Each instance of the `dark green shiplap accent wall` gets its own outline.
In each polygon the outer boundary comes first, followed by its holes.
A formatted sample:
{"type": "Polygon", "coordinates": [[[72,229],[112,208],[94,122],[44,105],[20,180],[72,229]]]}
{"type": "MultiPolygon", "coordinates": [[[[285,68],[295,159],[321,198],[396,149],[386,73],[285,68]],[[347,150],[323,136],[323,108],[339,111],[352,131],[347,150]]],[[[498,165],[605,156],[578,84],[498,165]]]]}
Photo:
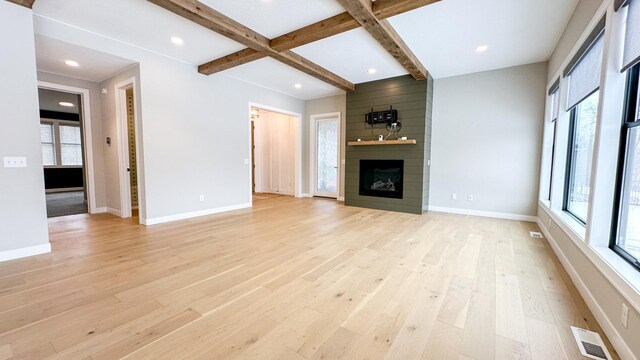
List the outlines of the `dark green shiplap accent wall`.
{"type": "Polygon", "coordinates": [[[357,84],[355,91],[347,93],[346,122],[346,141],[367,140],[377,139],[379,135],[388,135],[384,124],[374,125],[373,128],[364,121],[364,117],[372,108],[376,111],[385,110],[391,105],[398,110],[399,118],[403,126],[399,135],[418,140],[416,145],[352,146],[346,148],[345,205],[421,214],[428,209],[429,169],[427,165],[431,149],[431,113],[433,94],[433,80],[417,81],[409,75],[366,83],[357,84]],[[404,160],[404,199],[395,199],[365,196],[359,196],[359,163],[360,159],[404,160]]]}

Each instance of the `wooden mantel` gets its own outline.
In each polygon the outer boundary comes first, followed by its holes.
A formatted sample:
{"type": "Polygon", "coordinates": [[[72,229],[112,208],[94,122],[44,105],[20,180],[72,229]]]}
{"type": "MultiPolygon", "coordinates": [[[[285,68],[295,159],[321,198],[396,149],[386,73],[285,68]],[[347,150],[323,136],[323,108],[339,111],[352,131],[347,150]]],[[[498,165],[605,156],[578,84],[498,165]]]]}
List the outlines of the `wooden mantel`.
{"type": "Polygon", "coordinates": [[[350,141],[349,140],[348,145],[352,146],[356,146],[379,145],[414,145],[417,143],[415,139],[408,139],[406,140],[384,140],[380,141],[378,140],[356,141],[350,141]]]}

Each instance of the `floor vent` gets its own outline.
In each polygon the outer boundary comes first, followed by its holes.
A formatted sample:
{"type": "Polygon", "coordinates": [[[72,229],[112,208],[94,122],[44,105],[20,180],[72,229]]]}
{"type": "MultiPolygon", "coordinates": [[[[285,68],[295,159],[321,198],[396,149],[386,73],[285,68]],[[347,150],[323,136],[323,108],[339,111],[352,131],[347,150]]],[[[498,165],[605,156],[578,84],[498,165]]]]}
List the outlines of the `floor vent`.
{"type": "Polygon", "coordinates": [[[571,329],[579,349],[583,356],[591,359],[610,360],[611,357],[599,334],[591,331],[571,326],[571,329]]]}
{"type": "Polygon", "coordinates": [[[530,231],[530,236],[533,238],[543,238],[542,234],[539,232],[530,231]]]}

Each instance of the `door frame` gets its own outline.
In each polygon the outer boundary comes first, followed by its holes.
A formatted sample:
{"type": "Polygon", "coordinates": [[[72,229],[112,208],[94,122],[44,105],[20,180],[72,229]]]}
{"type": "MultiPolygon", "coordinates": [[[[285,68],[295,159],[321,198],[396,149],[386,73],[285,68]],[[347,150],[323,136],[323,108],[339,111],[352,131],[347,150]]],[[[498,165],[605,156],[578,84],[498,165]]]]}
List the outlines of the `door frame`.
{"type": "MultiPolygon", "coordinates": [[[[253,197],[252,172],[253,170],[251,165],[254,160],[252,157],[251,129],[252,123],[251,112],[252,108],[262,109],[267,111],[279,113],[294,117],[295,140],[294,163],[294,197],[303,197],[302,190],[302,139],[303,135],[302,128],[302,114],[295,112],[254,102],[249,102],[247,116],[249,128],[248,129],[249,156],[247,166],[248,164],[249,194],[249,203],[252,204],[253,197]]],[[[262,154],[260,150],[261,143],[260,140],[261,131],[258,120],[256,124],[254,143],[255,143],[255,154],[256,160],[261,160],[262,154]]],[[[257,170],[262,161],[255,161],[256,165],[256,189],[262,188],[262,180],[261,173],[257,170]]]]}
{"type": "Polygon", "coordinates": [[[336,199],[340,199],[340,192],[341,174],[342,170],[341,161],[341,156],[342,146],[341,137],[342,121],[341,112],[331,112],[333,113],[311,114],[310,119],[309,128],[310,132],[309,143],[309,192],[311,196],[323,196],[321,195],[316,195],[316,178],[317,174],[316,167],[317,151],[316,136],[317,122],[320,120],[337,119],[338,123],[337,136],[338,140],[337,159],[337,172],[336,195],[336,199]]]}
{"type": "Polygon", "coordinates": [[[134,117],[137,177],[139,222],[143,222],[146,218],[145,193],[144,183],[140,180],[143,169],[141,152],[140,129],[139,103],[136,78],[133,76],[115,84],[115,96],[117,127],[117,147],[120,193],[120,217],[125,218],[132,217],[130,177],[128,172],[129,164],[128,129],[126,90],[132,87],[134,96],[134,117]]]}
{"type": "Polygon", "coordinates": [[[83,164],[84,172],[87,183],[85,185],[87,191],[88,213],[91,214],[105,212],[107,208],[97,208],[96,203],[95,176],[93,150],[92,133],[92,124],[90,99],[90,89],[75,87],[44,81],[38,81],[38,88],[52,90],[79,95],[81,100],[82,114],[81,125],[83,133],[83,151],[85,155],[85,160],[86,164],[83,164]]]}

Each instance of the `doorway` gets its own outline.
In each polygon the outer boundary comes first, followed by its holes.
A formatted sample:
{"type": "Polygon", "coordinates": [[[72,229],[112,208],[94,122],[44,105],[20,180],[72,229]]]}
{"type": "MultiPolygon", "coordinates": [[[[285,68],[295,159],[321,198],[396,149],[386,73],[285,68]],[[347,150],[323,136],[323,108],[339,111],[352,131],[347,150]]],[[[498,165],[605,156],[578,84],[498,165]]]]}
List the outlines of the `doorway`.
{"type": "Polygon", "coordinates": [[[39,82],[39,97],[40,129],[47,211],[47,217],[55,217],[91,213],[96,213],[93,162],[91,139],[91,125],[89,97],[88,89],[75,88],[46,82],[39,82]]]}
{"type": "Polygon", "coordinates": [[[252,199],[261,199],[264,194],[287,195],[301,197],[301,154],[302,150],[301,143],[301,115],[284,110],[257,104],[250,104],[251,168],[251,180],[252,199]]]}
{"type": "Polygon", "coordinates": [[[310,126],[310,183],[311,191],[313,196],[333,198],[337,199],[339,195],[340,163],[339,159],[340,155],[340,113],[330,113],[326,114],[312,115],[310,126]]]}
{"type": "Polygon", "coordinates": [[[118,131],[118,153],[120,176],[120,203],[121,207],[120,216],[124,218],[135,217],[139,218],[143,217],[142,210],[139,206],[141,202],[140,190],[140,167],[139,140],[139,128],[137,112],[135,85],[135,78],[130,78],[116,85],[116,107],[118,131]]]}

